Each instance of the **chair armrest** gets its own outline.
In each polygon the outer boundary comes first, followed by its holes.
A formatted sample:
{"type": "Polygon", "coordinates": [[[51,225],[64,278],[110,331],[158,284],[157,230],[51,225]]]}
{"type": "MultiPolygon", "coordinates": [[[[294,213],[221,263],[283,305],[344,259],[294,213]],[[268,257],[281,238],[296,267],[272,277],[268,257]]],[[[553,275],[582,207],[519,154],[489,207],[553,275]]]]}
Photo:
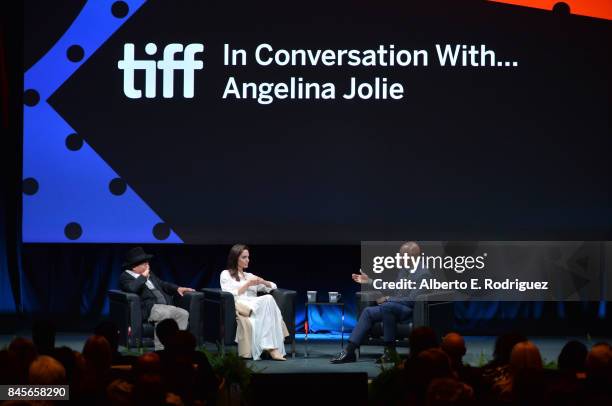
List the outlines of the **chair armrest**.
{"type": "Polygon", "coordinates": [[[117,326],[120,332],[119,345],[130,346],[135,345],[135,339],[142,337],[142,313],[140,297],[137,294],[125,292],[118,290],[109,290],[108,293],[109,298],[110,316],[112,320],[117,326]],[[131,334],[128,334],[128,328],[131,329],[131,334]]]}
{"type": "Polygon", "coordinates": [[[133,293],[126,292],[118,290],[109,290],[108,292],[109,300],[110,300],[123,303],[127,303],[135,301],[140,302],[140,298],[137,294],[133,293]]]}
{"type": "Polygon", "coordinates": [[[174,298],[174,302],[177,307],[181,307],[189,312],[195,311],[199,312],[201,309],[198,307],[202,304],[204,297],[204,292],[185,292],[183,296],[177,295],[174,298]]]}
{"type": "Polygon", "coordinates": [[[203,306],[204,304],[204,293],[200,292],[185,292],[183,296],[175,295],[174,299],[175,305],[188,311],[189,313],[189,330],[194,336],[199,344],[201,343],[203,306]]]}
{"type": "Polygon", "coordinates": [[[382,297],[382,293],[381,292],[376,290],[371,290],[373,291],[360,291],[356,292],[356,298],[360,300],[361,301],[373,301],[375,302],[377,298],[382,297]]]}
{"type": "Polygon", "coordinates": [[[293,338],[295,334],[295,303],[297,295],[297,292],[293,290],[281,289],[275,289],[270,292],[277,304],[280,310],[288,330],[292,337],[293,338]]]}
{"type": "Polygon", "coordinates": [[[429,292],[417,295],[416,301],[436,302],[440,302],[453,301],[457,298],[457,294],[452,291],[442,291],[438,292],[429,292]]]}
{"type": "Polygon", "coordinates": [[[230,344],[234,343],[237,324],[234,297],[231,293],[223,291],[218,288],[204,288],[199,291],[204,294],[203,303],[204,301],[203,320],[203,328],[204,338],[209,341],[221,341],[226,344],[230,344]]]}
{"type": "Polygon", "coordinates": [[[422,326],[430,326],[439,334],[444,334],[452,329],[454,321],[454,303],[453,299],[457,297],[454,292],[432,292],[424,293],[418,296],[413,309],[413,323],[415,327],[422,326]]]}
{"type": "Polygon", "coordinates": [[[231,299],[234,300],[234,296],[230,293],[222,290],[218,288],[203,288],[199,291],[204,294],[204,300],[211,300],[218,301],[227,300],[231,299]]]}

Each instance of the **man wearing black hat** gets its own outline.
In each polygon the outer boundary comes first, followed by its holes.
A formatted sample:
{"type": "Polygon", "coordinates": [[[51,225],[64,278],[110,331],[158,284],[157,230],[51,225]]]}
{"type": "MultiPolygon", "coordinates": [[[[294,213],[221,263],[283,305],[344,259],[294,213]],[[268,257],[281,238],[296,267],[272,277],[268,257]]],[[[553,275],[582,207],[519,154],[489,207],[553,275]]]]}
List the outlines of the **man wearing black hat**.
{"type": "MultiPolygon", "coordinates": [[[[177,293],[182,296],[186,292],[194,291],[194,289],[185,287],[179,287],[175,284],[163,281],[150,272],[149,260],[154,256],[145,253],[142,247],[136,247],[127,252],[123,267],[125,270],[120,276],[119,282],[121,289],[127,292],[135,293],[139,295],[141,299],[143,321],[148,320],[156,324],[162,320],[171,318],[175,320],[181,330],[185,330],[188,325],[189,313],[184,309],[171,305],[173,302],[172,297],[177,293]]],[[[163,346],[155,333],[154,338],[156,350],[162,350],[163,346]]]]}

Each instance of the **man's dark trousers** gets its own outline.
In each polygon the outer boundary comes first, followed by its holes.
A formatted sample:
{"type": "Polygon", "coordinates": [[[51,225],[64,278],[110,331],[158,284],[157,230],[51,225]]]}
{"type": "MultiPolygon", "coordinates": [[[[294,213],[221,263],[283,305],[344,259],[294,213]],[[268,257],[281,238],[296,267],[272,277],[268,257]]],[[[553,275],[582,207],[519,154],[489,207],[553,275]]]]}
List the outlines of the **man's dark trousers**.
{"type": "Polygon", "coordinates": [[[383,326],[384,342],[389,343],[394,342],[396,337],[396,323],[410,318],[412,314],[412,306],[396,301],[387,301],[380,305],[370,306],[364,309],[349,339],[350,342],[358,346],[362,343],[374,323],[382,321],[383,326]]]}

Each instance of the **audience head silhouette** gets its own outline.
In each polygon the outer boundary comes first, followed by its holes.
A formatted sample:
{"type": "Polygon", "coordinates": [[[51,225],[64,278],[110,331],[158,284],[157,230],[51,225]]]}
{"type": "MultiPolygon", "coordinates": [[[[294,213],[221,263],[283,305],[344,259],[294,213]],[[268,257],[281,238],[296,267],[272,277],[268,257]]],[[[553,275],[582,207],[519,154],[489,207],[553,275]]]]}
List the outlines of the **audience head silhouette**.
{"type": "Polygon", "coordinates": [[[588,352],[587,347],[582,343],[573,339],[572,341],[567,342],[560,352],[558,359],[558,368],[561,370],[565,370],[573,372],[584,371],[585,367],[585,362],[588,352]]]}
{"type": "Polygon", "coordinates": [[[428,349],[438,347],[438,339],[436,334],[434,330],[429,327],[424,326],[415,328],[411,333],[409,337],[410,349],[410,357],[416,357],[419,353],[428,349]]]}
{"type": "Polygon", "coordinates": [[[170,341],[175,334],[179,331],[178,323],[173,319],[165,319],[157,324],[156,329],[156,333],[160,341],[166,349],[170,345],[170,341]]]}

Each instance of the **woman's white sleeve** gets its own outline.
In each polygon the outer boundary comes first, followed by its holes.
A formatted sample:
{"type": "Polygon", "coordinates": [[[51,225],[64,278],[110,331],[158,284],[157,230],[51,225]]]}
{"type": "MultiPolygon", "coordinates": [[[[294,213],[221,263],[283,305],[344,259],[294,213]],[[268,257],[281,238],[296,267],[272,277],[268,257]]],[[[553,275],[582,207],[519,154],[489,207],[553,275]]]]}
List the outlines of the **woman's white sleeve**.
{"type": "Polygon", "coordinates": [[[272,291],[273,290],[277,289],[277,285],[273,282],[269,281],[267,282],[270,282],[271,286],[269,287],[264,284],[261,284],[257,285],[257,291],[259,292],[263,292],[268,293],[272,291]]]}
{"type": "Polygon", "coordinates": [[[239,287],[237,281],[233,280],[230,275],[229,272],[224,271],[221,273],[220,280],[220,285],[222,290],[231,293],[235,296],[237,296],[239,287]]]}

